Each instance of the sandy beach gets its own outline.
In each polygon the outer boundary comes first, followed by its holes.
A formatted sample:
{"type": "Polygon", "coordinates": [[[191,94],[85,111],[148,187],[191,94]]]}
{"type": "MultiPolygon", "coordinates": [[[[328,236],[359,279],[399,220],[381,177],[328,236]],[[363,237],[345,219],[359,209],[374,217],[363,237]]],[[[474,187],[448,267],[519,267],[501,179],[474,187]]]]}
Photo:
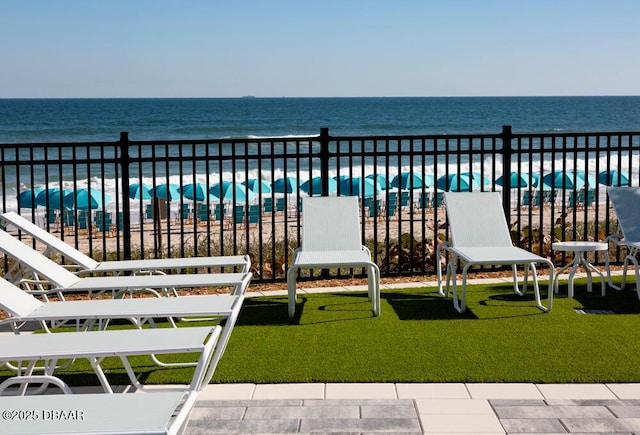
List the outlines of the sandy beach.
{"type": "MultiPolygon", "coordinates": [[[[166,256],[170,247],[172,256],[179,256],[183,251],[187,257],[193,255],[195,245],[197,252],[206,252],[208,241],[211,248],[211,255],[231,254],[230,250],[236,249],[234,254],[245,254],[261,245],[267,251],[273,242],[283,242],[286,238],[290,247],[296,247],[299,231],[297,210],[291,207],[287,213],[263,213],[258,224],[235,224],[231,218],[223,221],[198,222],[191,219],[181,220],[174,216],[161,222],[160,238],[154,228],[154,221],[148,220],[131,225],[131,246],[134,256],[144,248],[146,257],[152,256],[154,248],[166,256]]],[[[412,234],[414,240],[433,243],[434,228],[438,228],[438,234],[444,234],[446,217],[444,208],[422,210],[414,207],[401,208],[395,216],[388,218],[382,214],[373,219],[367,215],[361,217],[366,241],[374,239],[379,243],[387,241],[395,244],[402,234],[412,234]]],[[[52,232],[80,250],[100,259],[102,252],[114,253],[123,248],[123,233],[115,230],[103,234],[95,228],[75,231],[71,228],[64,228],[62,236],[60,228],[52,227],[52,232]]],[[[511,222],[514,227],[526,228],[530,221],[533,228],[538,228],[541,221],[544,228],[543,233],[545,237],[551,235],[552,219],[561,222],[563,209],[547,207],[511,209],[511,222]]],[[[596,208],[591,207],[572,210],[567,209],[564,224],[567,234],[571,234],[570,228],[574,218],[577,226],[584,224],[585,216],[588,223],[593,223],[596,217],[596,208]]],[[[600,221],[607,217],[607,211],[602,205],[597,214],[600,221]]],[[[15,234],[15,229],[8,227],[8,231],[15,234]]],[[[610,220],[616,218],[611,210],[610,220]]]]}

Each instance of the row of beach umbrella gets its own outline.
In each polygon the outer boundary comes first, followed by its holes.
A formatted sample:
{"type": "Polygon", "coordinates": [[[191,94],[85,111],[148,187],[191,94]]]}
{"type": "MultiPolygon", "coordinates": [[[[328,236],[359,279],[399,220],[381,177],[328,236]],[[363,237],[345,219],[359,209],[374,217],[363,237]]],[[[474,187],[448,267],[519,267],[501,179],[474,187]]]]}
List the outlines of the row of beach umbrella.
{"type": "Polygon", "coordinates": [[[18,196],[18,204],[20,208],[34,208],[39,206],[48,207],[52,209],[77,209],[81,210],[102,208],[104,204],[111,202],[110,196],[96,189],[81,188],[76,190],[55,187],[50,189],[38,188],[29,189],[21,192],[18,196]]]}
{"type": "MultiPolygon", "coordinates": [[[[203,202],[208,199],[214,201],[218,200],[242,202],[246,203],[254,200],[258,194],[281,193],[294,193],[298,191],[298,180],[294,177],[286,177],[275,180],[273,184],[261,179],[250,179],[242,184],[224,180],[209,187],[201,183],[195,183],[180,185],[170,183],[158,185],[154,187],[136,183],[130,185],[129,198],[143,200],[159,198],[169,201],[178,200],[181,196],[189,200],[203,202]]],[[[444,191],[465,191],[474,190],[490,184],[489,180],[476,171],[457,174],[449,174],[435,179],[432,174],[403,173],[395,176],[389,185],[383,174],[371,174],[365,177],[335,177],[328,180],[329,193],[338,192],[342,195],[355,195],[363,197],[374,197],[388,187],[409,190],[435,187],[444,191]]],[[[539,189],[576,189],[601,183],[610,186],[629,185],[629,175],[623,171],[612,170],[600,172],[596,178],[581,171],[557,171],[544,175],[541,179],[539,174],[528,174],[514,171],[509,174],[511,188],[533,187],[539,189]]],[[[19,208],[30,208],[40,206],[47,206],[54,209],[66,208],[71,209],[96,209],[111,201],[109,196],[96,189],[83,189],[72,190],[55,187],[47,189],[41,188],[28,189],[18,195],[19,208]]],[[[322,177],[316,177],[299,184],[300,191],[310,195],[318,195],[322,190],[322,177]]],[[[500,176],[495,182],[502,187],[505,183],[504,176],[500,176]]]]}
{"type": "MultiPolygon", "coordinates": [[[[630,177],[625,171],[611,170],[599,172],[597,179],[592,175],[588,175],[583,171],[556,171],[544,175],[541,181],[539,174],[531,174],[515,172],[510,172],[510,184],[512,188],[532,187],[544,190],[557,189],[566,189],[573,190],[588,186],[594,186],[598,183],[609,186],[626,186],[630,185],[630,177]]],[[[496,179],[496,184],[504,186],[504,175],[496,179]]]]}
{"type": "MultiPolygon", "coordinates": [[[[198,183],[181,186],[175,185],[160,185],[153,188],[147,188],[147,193],[143,195],[143,199],[158,197],[170,200],[177,199],[182,195],[189,200],[204,201],[208,194],[212,200],[230,200],[235,199],[240,202],[251,202],[259,193],[266,194],[273,192],[280,193],[295,193],[299,190],[307,194],[319,194],[322,190],[322,177],[315,177],[301,183],[294,177],[286,177],[275,180],[273,184],[261,179],[251,179],[246,182],[237,184],[229,181],[214,184],[209,190],[205,185],[198,183]]],[[[613,171],[602,171],[598,176],[598,181],[592,176],[587,176],[582,171],[557,171],[543,176],[541,181],[539,175],[514,172],[510,174],[511,187],[530,187],[548,189],[575,189],[588,185],[593,186],[598,183],[609,185],[629,185],[629,178],[626,172],[613,171]]],[[[459,174],[449,174],[435,179],[433,175],[427,174],[423,177],[416,173],[405,173],[395,176],[388,187],[409,190],[435,187],[444,191],[465,191],[474,190],[491,184],[489,180],[478,172],[468,172],[459,174]]],[[[375,196],[387,188],[386,178],[381,174],[371,174],[363,178],[343,176],[330,178],[327,183],[329,193],[338,192],[342,195],[375,196]]],[[[140,185],[132,185],[132,198],[140,199],[140,185]]],[[[504,178],[500,177],[495,183],[502,186],[504,178]]]]}

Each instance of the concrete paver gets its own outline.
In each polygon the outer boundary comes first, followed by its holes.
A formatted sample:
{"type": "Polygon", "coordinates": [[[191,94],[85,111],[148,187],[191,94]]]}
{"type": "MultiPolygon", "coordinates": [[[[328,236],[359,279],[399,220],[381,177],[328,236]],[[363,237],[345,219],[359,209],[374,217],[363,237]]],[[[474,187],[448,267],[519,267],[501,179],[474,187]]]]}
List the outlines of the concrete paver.
{"type": "Polygon", "coordinates": [[[338,434],[397,433],[412,434],[560,434],[564,433],[585,434],[601,433],[614,434],[629,434],[640,432],[640,399],[624,399],[638,396],[640,384],[629,384],[616,389],[604,384],[400,384],[332,384],[236,385],[208,385],[202,392],[192,414],[186,434],[219,433],[251,434],[256,433],[315,433],[338,434]],[[295,389],[303,396],[319,396],[314,398],[293,397],[295,389]],[[243,397],[234,400],[230,397],[243,397]]]}

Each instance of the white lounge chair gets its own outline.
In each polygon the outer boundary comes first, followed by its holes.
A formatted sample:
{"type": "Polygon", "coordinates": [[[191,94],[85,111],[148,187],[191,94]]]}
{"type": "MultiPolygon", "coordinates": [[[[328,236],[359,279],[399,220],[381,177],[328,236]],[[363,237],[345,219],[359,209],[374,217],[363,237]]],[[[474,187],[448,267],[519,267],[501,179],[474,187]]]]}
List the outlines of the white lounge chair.
{"type": "Polygon", "coordinates": [[[108,261],[99,262],[88,256],[22,216],[14,212],[8,212],[0,215],[0,220],[6,224],[11,225],[47,246],[44,254],[49,256],[55,253],[62,255],[66,260],[71,262],[83,272],[115,273],[126,272],[156,272],[168,270],[180,272],[188,268],[233,268],[238,272],[250,272],[250,257],[246,255],[176,258],[108,261]]]}
{"type": "MultiPolygon", "coordinates": [[[[37,362],[44,361],[43,374],[47,376],[53,376],[59,360],[83,358],[89,361],[105,393],[113,394],[113,389],[102,369],[101,363],[104,358],[114,356],[119,357],[133,386],[140,390],[146,390],[145,386],[140,382],[129,361],[129,357],[140,355],[189,353],[199,355],[192,379],[186,390],[198,391],[212,378],[214,368],[212,364],[215,347],[221,332],[221,326],[210,327],[161,328],[73,332],[46,334],[0,335],[0,364],[17,362],[19,366],[18,376],[32,376],[37,362]]],[[[24,383],[19,394],[24,393],[28,384],[24,383]]]]}
{"type": "Polygon", "coordinates": [[[82,291],[91,294],[110,292],[116,295],[128,292],[141,291],[151,291],[157,296],[173,294],[177,288],[221,287],[229,286],[234,288],[233,294],[244,294],[251,279],[252,273],[185,274],[117,276],[79,277],[39,252],[4,231],[0,229],[0,251],[17,260],[20,271],[30,270],[36,280],[45,280],[55,288],[51,291],[33,290],[42,294],[55,292],[63,298],[66,291],[82,291]]]}
{"type": "Polygon", "coordinates": [[[450,283],[452,281],[454,308],[461,313],[466,310],[466,291],[468,270],[473,266],[488,265],[512,265],[515,292],[520,295],[524,294],[527,288],[528,273],[531,267],[536,304],[539,309],[546,312],[552,308],[553,288],[553,264],[549,260],[518,247],[513,246],[510,233],[503,210],[500,195],[496,192],[448,192],[444,195],[451,240],[440,245],[437,251],[437,262],[438,290],[442,296],[448,296],[450,283]],[[549,268],[549,286],[547,306],[542,305],[535,264],[546,264],[549,268]],[[462,296],[458,297],[457,287],[456,266],[459,261],[465,263],[462,272],[462,296]],[[446,288],[443,289],[442,271],[439,259],[444,254],[452,254],[446,264],[446,288]],[[518,284],[517,266],[524,265],[524,284],[521,291],[518,284]]]}
{"type": "Polygon", "coordinates": [[[367,270],[369,299],[373,301],[373,314],[378,317],[380,310],[380,274],[378,266],[372,261],[370,251],[362,244],[358,201],[357,197],[307,197],[303,198],[302,207],[304,213],[302,223],[302,242],[300,247],[294,251],[292,263],[287,272],[288,294],[288,315],[292,319],[295,313],[296,295],[296,273],[299,268],[315,269],[328,268],[349,268],[362,267],[367,270]]]}
{"type": "Polygon", "coordinates": [[[622,281],[620,286],[615,285],[612,281],[611,276],[610,259],[607,251],[605,256],[608,279],[609,286],[617,290],[625,289],[629,263],[632,263],[634,268],[636,280],[636,291],[640,300],[640,274],[637,256],[640,251],[640,187],[610,187],[606,190],[617,216],[618,226],[616,233],[608,236],[603,242],[610,242],[620,247],[627,249],[627,253],[624,259],[622,281]]]}
{"type": "MultiPolygon", "coordinates": [[[[77,331],[85,331],[97,324],[99,329],[104,328],[110,319],[125,319],[131,321],[138,329],[150,318],[160,318],[205,316],[217,318],[225,321],[211,365],[213,371],[223,354],[238,317],[244,299],[244,295],[198,295],[176,298],[146,298],[81,300],[58,302],[43,302],[0,277],[0,308],[9,316],[0,322],[0,325],[9,324],[16,333],[20,333],[20,327],[27,322],[38,322],[48,331],[47,322],[60,322],[75,321],[77,331]]],[[[161,362],[152,356],[157,365],[167,366],[176,365],[161,362]]]]}
{"type": "Polygon", "coordinates": [[[50,435],[69,434],[107,434],[111,435],[158,434],[176,435],[184,432],[197,397],[197,392],[156,392],[152,394],[79,394],[0,397],[0,408],[9,412],[0,425],[0,434],[25,435],[46,434],[50,435]],[[26,418],[25,410],[29,410],[30,419],[26,418]]]}

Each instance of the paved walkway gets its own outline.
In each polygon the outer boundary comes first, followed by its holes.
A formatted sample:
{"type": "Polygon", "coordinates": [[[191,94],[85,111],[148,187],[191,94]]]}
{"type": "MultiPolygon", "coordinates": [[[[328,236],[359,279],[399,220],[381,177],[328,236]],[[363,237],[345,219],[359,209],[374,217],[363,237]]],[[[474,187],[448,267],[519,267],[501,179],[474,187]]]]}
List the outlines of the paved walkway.
{"type": "Polygon", "coordinates": [[[253,434],[262,433],[350,433],[459,434],[594,433],[623,434],[640,433],[640,384],[456,384],[284,384],[270,385],[236,384],[209,385],[200,393],[186,432],[190,434],[225,433],[253,434]]]}

